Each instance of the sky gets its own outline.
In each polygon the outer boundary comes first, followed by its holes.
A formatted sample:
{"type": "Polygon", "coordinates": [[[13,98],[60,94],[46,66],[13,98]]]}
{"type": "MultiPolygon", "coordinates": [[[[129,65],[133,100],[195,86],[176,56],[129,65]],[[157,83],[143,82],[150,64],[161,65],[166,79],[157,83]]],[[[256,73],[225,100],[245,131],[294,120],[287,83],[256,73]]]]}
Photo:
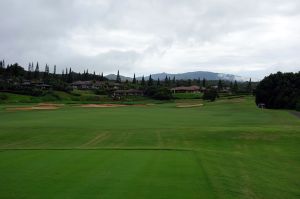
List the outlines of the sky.
{"type": "Polygon", "coordinates": [[[171,73],[177,73],[195,71],[208,71],[233,74],[258,79],[276,71],[291,72],[300,71],[300,0],[294,0],[25,0],[0,0],[1,11],[0,18],[0,59],[5,59],[7,63],[18,63],[27,68],[29,62],[38,62],[42,68],[46,63],[52,67],[56,64],[58,72],[69,66],[75,71],[82,72],[86,69],[92,72],[108,74],[115,73],[120,69],[120,74],[130,76],[164,72],[171,73]]]}

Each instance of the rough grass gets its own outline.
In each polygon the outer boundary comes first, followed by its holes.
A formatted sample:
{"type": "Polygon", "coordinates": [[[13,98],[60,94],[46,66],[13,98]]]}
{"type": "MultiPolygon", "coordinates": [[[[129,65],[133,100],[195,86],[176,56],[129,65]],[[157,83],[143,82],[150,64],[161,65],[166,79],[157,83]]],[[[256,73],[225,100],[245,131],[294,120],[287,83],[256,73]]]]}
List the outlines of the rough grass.
{"type": "Polygon", "coordinates": [[[105,199],[122,198],[187,198],[261,198],[266,199],[299,198],[300,192],[300,119],[286,111],[256,109],[253,99],[245,98],[241,100],[222,100],[212,103],[205,103],[203,107],[185,108],[177,108],[175,103],[141,107],[134,106],[103,109],[99,108],[93,109],[66,106],[57,110],[46,110],[8,112],[1,108],[0,113],[0,198],[101,198],[105,199]]]}

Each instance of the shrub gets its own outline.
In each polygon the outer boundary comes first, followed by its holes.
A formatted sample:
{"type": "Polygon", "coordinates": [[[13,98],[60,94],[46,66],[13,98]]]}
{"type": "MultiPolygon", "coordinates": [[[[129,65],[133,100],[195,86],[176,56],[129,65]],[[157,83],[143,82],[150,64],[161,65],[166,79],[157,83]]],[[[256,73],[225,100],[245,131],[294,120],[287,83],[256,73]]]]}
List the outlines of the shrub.
{"type": "Polygon", "coordinates": [[[218,94],[216,90],[214,89],[210,89],[205,91],[203,96],[203,100],[215,101],[215,100],[218,96],[218,94]]]}

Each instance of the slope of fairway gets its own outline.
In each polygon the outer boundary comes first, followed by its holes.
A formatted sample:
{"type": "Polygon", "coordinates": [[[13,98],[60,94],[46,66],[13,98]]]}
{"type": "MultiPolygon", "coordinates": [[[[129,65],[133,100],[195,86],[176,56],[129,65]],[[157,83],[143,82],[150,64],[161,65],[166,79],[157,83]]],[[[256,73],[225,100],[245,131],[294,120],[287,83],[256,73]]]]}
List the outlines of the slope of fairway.
{"type": "Polygon", "coordinates": [[[86,108],[66,106],[57,110],[12,111],[0,110],[0,198],[145,198],[262,198],[267,199],[298,198],[300,194],[300,120],[285,110],[262,110],[255,107],[252,99],[221,100],[214,103],[207,103],[200,107],[177,108],[175,103],[151,106],[107,108],[86,108]]]}

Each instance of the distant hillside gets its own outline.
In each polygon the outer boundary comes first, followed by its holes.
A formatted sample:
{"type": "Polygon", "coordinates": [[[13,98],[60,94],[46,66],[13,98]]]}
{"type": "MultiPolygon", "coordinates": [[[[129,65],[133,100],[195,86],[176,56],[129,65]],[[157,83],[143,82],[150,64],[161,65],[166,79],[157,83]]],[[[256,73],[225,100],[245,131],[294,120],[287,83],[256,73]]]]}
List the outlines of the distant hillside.
{"type": "MultiPolygon", "coordinates": [[[[170,77],[172,79],[175,75],[175,79],[178,80],[198,79],[198,78],[202,79],[204,78],[207,80],[219,80],[219,79],[223,80],[234,81],[234,80],[241,81],[247,81],[250,79],[248,78],[247,78],[230,74],[217,73],[205,71],[198,71],[194,72],[190,72],[174,74],[166,73],[161,73],[153,74],[151,75],[154,80],[156,80],[159,78],[160,80],[164,80],[166,76],[170,77]]],[[[116,76],[117,77],[115,74],[111,74],[106,76],[105,77],[111,80],[116,80],[116,76]]],[[[132,78],[123,76],[120,76],[122,81],[126,81],[127,78],[129,81],[133,79],[132,78]]],[[[143,78],[141,77],[137,77],[137,80],[141,80],[143,78]]],[[[146,81],[149,77],[150,76],[145,76],[146,81]]]]}
{"type": "MultiPolygon", "coordinates": [[[[243,77],[230,74],[217,73],[205,71],[198,71],[194,72],[189,72],[176,74],[164,73],[153,74],[151,75],[153,79],[157,79],[164,80],[166,76],[170,77],[172,79],[175,75],[175,79],[180,80],[196,79],[200,78],[201,79],[205,78],[207,80],[219,80],[219,79],[223,80],[234,81],[234,80],[241,81],[246,81],[249,79],[243,77]]],[[[150,77],[148,76],[144,78],[148,79],[150,77]]],[[[139,77],[136,79],[140,79],[143,77],[139,77]]]]}
{"type": "MultiPolygon", "coordinates": [[[[112,74],[108,74],[110,75],[106,75],[105,77],[110,80],[116,80],[117,76],[118,75],[112,74]]],[[[127,77],[120,75],[121,79],[121,81],[126,81],[127,80],[131,81],[133,79],[129,77],[127,77]]]]}

